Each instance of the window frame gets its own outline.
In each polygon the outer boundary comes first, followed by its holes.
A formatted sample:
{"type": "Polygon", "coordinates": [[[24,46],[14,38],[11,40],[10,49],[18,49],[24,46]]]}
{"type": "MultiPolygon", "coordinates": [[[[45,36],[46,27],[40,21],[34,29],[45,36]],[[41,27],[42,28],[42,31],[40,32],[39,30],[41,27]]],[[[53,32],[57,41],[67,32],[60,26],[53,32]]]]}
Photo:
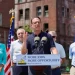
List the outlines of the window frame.
{"type": "Polygon", "coordinates": [[[31,9],[27,8],[25,10],[25,20],[29,20],[30,18],[30,10],[31,9]]]}
{"type": "Polygon", "coordinates": [[[48,5],[44,5],[44,16],[47,17],[49,16],[49,9],[48,5]],[[47,10],[46,8],[47,6],[47,10]]]}
{"type": "Polygon", "coordinates": [[[39,7],[36,7],[36,16],[39,17],[42,15],[42,11],[41,6],[37,6],[39,7]]]}
{"type": "Polygon", "coordinates": [[[18,0],[18,3],[22,3],[22,0],[18,0]]]}
{"type": "Polygon", "coordinates": [[[2,26],[2,13],[0,13],[0,26],[2,26]]]}
{"type": "Polygon", "coordinates": [[[19,11],[19,20],[23,19],[23,9],[21,9],[19,11]],[[22,14],[21,15],[21,10],[22,10],[22,14]]]}
{"type": "Polygon", "coordinates": [[[43,26],[43,31],[44,31],[48,30],[49,26],[49,24],[48,23],[44,23],[43,26]],[[46,27],[46,25],[47,25],[47,26],[46,27]]]}

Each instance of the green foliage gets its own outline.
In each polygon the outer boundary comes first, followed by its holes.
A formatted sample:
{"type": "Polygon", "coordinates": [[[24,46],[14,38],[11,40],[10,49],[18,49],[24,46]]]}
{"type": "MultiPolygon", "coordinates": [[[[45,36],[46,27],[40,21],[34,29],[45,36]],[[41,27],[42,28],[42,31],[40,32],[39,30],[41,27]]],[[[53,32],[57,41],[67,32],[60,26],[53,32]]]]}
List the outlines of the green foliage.
{"type": "Polygon", "coordinates": [[[31,33],[32,33],[32,30],[31,30],[29,25],[24,25],[24,28],[26,32],[31,33]]]}
{"type": "Polygon", "coordinates": [[[66,70],[67,73],[68,71],[69,73],[70,69],[67,65],[66,70]]]}

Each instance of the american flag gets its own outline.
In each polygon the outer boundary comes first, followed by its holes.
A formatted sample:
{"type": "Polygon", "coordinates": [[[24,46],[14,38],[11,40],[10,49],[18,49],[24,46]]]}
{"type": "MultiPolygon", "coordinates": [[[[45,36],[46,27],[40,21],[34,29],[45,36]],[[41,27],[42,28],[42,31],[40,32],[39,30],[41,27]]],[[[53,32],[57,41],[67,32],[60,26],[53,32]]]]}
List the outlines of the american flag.
{"type": "Polygon", "coordinates": [[[5,72],[5,75],[12,75],[11,72],[11,66],[10,53],[10,47],[11,43],[14,39],[14,17],[11,17],[10,22],[10,28],[8,37],[7,46],[7,52],[6,50],[7,54],[7,62],[4,68],[5,72]]]}

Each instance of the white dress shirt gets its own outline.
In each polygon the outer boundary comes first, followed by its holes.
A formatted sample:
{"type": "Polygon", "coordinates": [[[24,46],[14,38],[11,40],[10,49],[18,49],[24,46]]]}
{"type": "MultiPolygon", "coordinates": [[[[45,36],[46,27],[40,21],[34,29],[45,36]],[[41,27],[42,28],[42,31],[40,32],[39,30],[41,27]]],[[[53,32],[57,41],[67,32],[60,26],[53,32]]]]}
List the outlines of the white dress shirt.
{"type": "Polygon", "coordinates": [[[10,48],[10,53],[11,59],[15,64],[17,62],[16,55],[22,54],[21,53],[22,42],[18,41],[20,40],[16,40],[12,42],[10,48]]]}

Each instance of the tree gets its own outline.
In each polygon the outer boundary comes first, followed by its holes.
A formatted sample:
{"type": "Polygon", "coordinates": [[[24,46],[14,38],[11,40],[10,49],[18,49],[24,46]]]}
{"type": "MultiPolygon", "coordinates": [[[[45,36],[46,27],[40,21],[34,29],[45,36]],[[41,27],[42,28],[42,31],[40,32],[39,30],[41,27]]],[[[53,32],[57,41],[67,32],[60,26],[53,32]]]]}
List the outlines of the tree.
{"type": "Polygon", "coordinates": [[[24,28],[26,32],[31,33],[32,33],[32,30],[31,30],[29,25],[24,25],[24,28]]]}

